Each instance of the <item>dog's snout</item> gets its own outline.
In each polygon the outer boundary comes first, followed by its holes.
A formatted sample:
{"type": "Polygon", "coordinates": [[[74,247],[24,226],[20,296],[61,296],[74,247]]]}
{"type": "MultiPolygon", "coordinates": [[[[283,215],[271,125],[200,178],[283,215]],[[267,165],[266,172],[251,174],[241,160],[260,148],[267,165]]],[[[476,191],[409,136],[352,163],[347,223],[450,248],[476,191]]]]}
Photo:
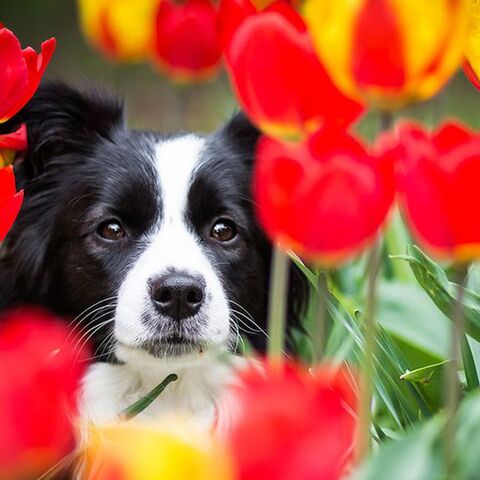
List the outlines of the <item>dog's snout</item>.
{"type": "Polygon", "coordinates": [[[161,314],[169,317],[177,321],[193,316],[199,311],[205,296],[205,292],[204,281],[202,277],[184,273],[172,273],[172,274],[150,280],[150,296],[156,308],[161,314]]]}

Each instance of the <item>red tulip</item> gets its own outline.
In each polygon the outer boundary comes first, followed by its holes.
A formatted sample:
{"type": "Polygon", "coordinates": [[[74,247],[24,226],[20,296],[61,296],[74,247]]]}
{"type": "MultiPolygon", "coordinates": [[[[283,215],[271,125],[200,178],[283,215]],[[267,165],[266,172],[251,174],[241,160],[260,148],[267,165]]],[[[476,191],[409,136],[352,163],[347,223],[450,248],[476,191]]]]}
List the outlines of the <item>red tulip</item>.
{"type": "Polygon", "coordinates": [[[297,479],[334,480],[342,477],[350,462],[356,427],[357,395],[354,380],[347,369],[324,365],[312,372],[292,366],[267,365],[265,372],[255,367],[241,375],[242,386],[231,393],[237,403],[237,411],[233,413],[233,421],[229,441],[240,480],[256,480],[265,479],[286,480],[297,479]]]}
{"type": "Polygon", "coordinates": [[[66,324],[44,311],[33,309],[23,309],[2,315],[0,323],[0,480],[10,480],[36,478],[58,462],[74,448],[74,434],[72,419],[75,413],[76,393],[85,364],[74,361],[85,359],[85,354],[75,349],[72,341],[68,339],[68,329],[66,324]]]}
{"type": "Polygon", "coordinates": [[[182,82],[208,79],[218,72],[221,56],[221,41],[217,7],[209,0],[187,0],[182,3],[178,4],[172,0],[162,0],[159,6],[156,19],[154,62],[173,79],[182,82]]]}
{"type": "Polygon", "coordinates": [[[480,135],[472,132],[457,122],[448,122],[432,133],[425,131],[423,126],[407,123],[399,127],[396,138],[393,143],[391,135],[384,136],[381,142],[385,151],[390,151],[399,158],[399,187],[401,194],[401,203],[413,233],[420,244],[434,256],[462,261],[468,261],[480,258],[480,224],[477,220],[478,216],[478,178],[480,178],[480,135]]]}
{"type": "Polygon", "coordinates": [[[25,125],[21,125],[18,130],[10,134],[0,135],[0,168],[10,165],[13,161],[16,152],[21,152],[27,148],[27,131],[25,125]]]}
{"type": "Polygon", "coordinates": [[[34,94],[39,84],[43,74],[55,50],[55,39],[52,38],[42,43],[42,52],[38,55],[30,46],[22,50],[20,43],[16,36],[6,28],[4,27],[0,29],[0,53],[2,61],[2,67],[0,70],[0,123],[4,122],[10,118],[22,108],[34,94]]]}
{"type": "Polygon", "coordinates": [[[316,130],[327,122],[346,126],[358,117],[362,111],[362,107],[357,103],[347,98],[334,86],[315,53],[303,20],[294,10],[285,3],[277,3],[267,10],[247,17],[237,29],[225,51],[226,60],[232,83],[240,103],[251,119],[266,133],[271,136],[289,139],[298,139],[316,130]]]}
{"type": "Polygon", "coordinates": [[[0,241],[3,241],[8,232],[12,226],[20,210],[23,200],[23,190],[16,192],[14,171],[11,165],[4,168],[0,168],[0,241]]]}
{"type": "Polygon", "coordinates": [[[393,163],[390,159],[370,154],[357,139],[340,130],[324,129],[312,136],[309,140],[297,145],[289,145],[267,138],[261,138],[257,152],[257,163],[254,181],[254,190],[261,222],[272,239],[308,258],[330,265],[353,255],[366,246],[373,239],[385,220],[394,199],[394,176],[393,163]]]}
{"type": "Polygon", "coordinates": [[[234,33],[244,20],[249,16],[254,15],[263,10],[280,10],[292,8],[287,0],[220,0],[219,15],[223,48],[229,44],[234,33]]]}

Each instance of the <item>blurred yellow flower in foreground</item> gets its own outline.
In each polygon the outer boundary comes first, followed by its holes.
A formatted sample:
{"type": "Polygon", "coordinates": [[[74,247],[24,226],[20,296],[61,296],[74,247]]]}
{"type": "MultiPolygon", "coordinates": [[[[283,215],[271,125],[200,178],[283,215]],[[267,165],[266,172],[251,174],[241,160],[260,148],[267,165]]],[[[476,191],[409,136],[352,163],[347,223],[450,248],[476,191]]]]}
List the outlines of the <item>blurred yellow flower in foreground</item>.
{"type": "Polygon", "coordinates": [[[137,61],[144,60],[149,54],[152,48],[155,19],[155,13],[160,1],[156,0],[78,0],[79,15],[82,29],[84,34],[95,47],[114,60],[129,61],[137,61]]]}
{"type": "Polygon", "coordinates": [[[305,15],[319,56],[333,80],[342,91],[351,97],[363,100],[372,106],[384,109],[395,109],[416,101],[425,100],[435,95],[457,69],[463,60],[470,20],[469,0],[306,0],[305,15]]]}
{"type": "Polygon", "coordinates": [[[86,453],[83,480],[156,480],[160,479],[177,480],[230,480],[234,479],[229,458],[225,451],[218,446],[208,432],[197,428],[187,420],[182,418],[162,420],[158,426],[129,422],[92,428],[86,453]]]}

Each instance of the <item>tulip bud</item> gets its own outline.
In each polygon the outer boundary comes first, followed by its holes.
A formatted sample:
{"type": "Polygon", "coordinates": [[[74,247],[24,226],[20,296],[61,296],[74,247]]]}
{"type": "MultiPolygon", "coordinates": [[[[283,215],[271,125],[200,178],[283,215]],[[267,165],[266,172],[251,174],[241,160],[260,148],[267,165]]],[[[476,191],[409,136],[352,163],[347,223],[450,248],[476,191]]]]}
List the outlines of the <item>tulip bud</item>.
{"type": "Polygon", "coordinates": [[[220,480],[233,480],[230,461],[224,450],[215,444],[209,433],[196,428],[192,421],[178,417],[161,417],[157,422],[148,425],[131,422],[121,424],[92,427],[85,454],[85,473],[82,478],[86,480],[104,480],[108,479],[131,480],[156,480],[160,479],[179,480],[209,480],[213,478],[220,480]]]}
{"type": "Polygon", "coordinates": [[[384,152],[389,152],[398,163],[398,186],[400,193],[401,206],[416,240],[434,257],[462,262],[480,259],[480,223],[475,220],[478,216],[478,179],[480,175],[480,136],[456,122],[447,122],[432,133],[426,131],[422,126],[409,123],[400,126],[394,137],[389,133],[378,141],[384,152]]]}
{"type": "Polygon", "coordinates": [[[19,111],[30,99],[37,89],[44,72],[54,53],[56,43],[54,38],[50,39],[42,43],[41,48],[41,53],[37,54],[30,46],[22,50],[19,40],[9,29],[0,26],[0,52],[2,67],[0,70],[0,123],[5,122],[19,111]]]}
{"type": "Polygon", "coordinates": [[[114,60],[125,61],[142,61],[150,54],[152,47],[155,12],[160,0],[78,0],[78,5],[82,30],[87,39],[91,42],[93,46],[102,52],[108,57],[114,60]]]}
{"type": "Polygon", "coordinates": [[[363,99],[373,107],[392,110],[413,102],[425,100],[435,95],[457,69],[463,60],[469,24],[469,0],[337,0],[333,1],[317,0],[307,0],[305,7],[306,18],[319,56],[339,88],[352,98],[363,99]]]}
{"type": "Polygon", "coordinates": [[[303,20],[288,4],[279,2],[265,11],[247,17],[236,30],[226,47],[225,56],[230,77],[237,97],[244,110],[263,132],[273,137],[291,140],[299,140],[322,127],[325,123],[346,126],[359,116],[363,109],[361,105],[344,96],[332,82],[324,68],[316,56],[303,20]]]}
{"type": "Polygon", "coordinates": [[[155,25],[154,56],[154,63],[173,80],[183,83],[208,80],[217,74],[219,70],[222,50],[217,6],[210,0],[186,0],[178,4],[171,0],[161,0],[157,13],[155,25]]]}
{"type": "Polygon", "coordinates": [[[254,190],[260,220],[269,236],[275,241],[309,259],[327,265],[333,265],[350,258],[368,245],[372,241],[384,222],[392,204],[394,196],[394,177],[393,162],[369,153],[359,141],[341,130],[323,129],[299,145],[289,145],[266,138],[261,139],[257,152],[257,161],[254,182],[254,190]]]}

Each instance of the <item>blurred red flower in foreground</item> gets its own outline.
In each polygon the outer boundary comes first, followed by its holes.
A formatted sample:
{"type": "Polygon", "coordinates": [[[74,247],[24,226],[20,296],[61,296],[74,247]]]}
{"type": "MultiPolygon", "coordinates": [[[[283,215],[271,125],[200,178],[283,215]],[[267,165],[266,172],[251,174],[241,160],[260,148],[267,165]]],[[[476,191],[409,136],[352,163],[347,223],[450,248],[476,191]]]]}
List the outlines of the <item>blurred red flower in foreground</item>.
{"type": "Polygon", "coordinates": [[[24,151],[27,147],[27,131],[25,125],[21,125],[18,130],[9,134],[0,135],[0,168],[10,165],[12,163],[15,156],[16,152],[24,151]]]}
{"type": "Polygon", "coordinates": [[[20,210],[23,199],[23,191],[16,192],[14,172],[11,165],[4,168],[0,168],[0,241],[3,241],[8,232],[12,226],[20,210]]]}
{"type": "Polygon", "coordinates": [[[261,139],[258,147],[254,187],[260,220],[271,238],[307,258],[329,265],[352,256],[367,245],[373,239],[385,220],[393,201],[395,190],[394,167],[390,158],[369,154],[363,145],[355,138],[340,130],[323,129],[301,144],[295,145],[286,145],[268,138],[261,139]]]}
{"type": "Polygon", "coordinates": [[[42,52],[38,55],[32,48],[28,47],[22,50],[20,42],[14,34],[4,27],[0,29],[0,54],[1,58],[0,71],[0,123],[4,122],[18,112],[30,99],[37,89],[43,74],[55,50],[55,39],[52,38],[42,43],[42,52]]]}
{"type": "Polygon", "coordinates": [[[58,462],[74,448],[74,434],[72,421],[75,411],[75,396],[85,363],[77,362],[86,359],[86,353],[75,349],[72,341],[68,340],[68,329],[66,325],[45,311],[34,309],[24,309],[5,314],[0,318],[0,480],[10,480],[36,478],[58,462]]]}
{"type": "Polygon", "coordinates": [[[173,79],[180,82],[185,82],[208,79],[216,74],[219,68],[222,50],[217,6],[211,0],[186,0],[178,4],[172,0],[161,0],[157,12],[155,32],[154,55],[154,62],[173,79]]]}
{"type": "Polygon", "coordinates": [[[426,132],[422,126],[406,122],[398,128],[397,138],[387,135],[380,139],[384,149],[394,148],[391,153],[399,159],[399,189],[401,194],[402,206],[414,235],[422,246],[434,256],[454,259],[460,261],[471,261],[480,257],[480,222],[476,221],[478,217],[478,180],[480,176],[480,135],[472,132],[457,122],[449,122],[442,125],[434,133],[426,132]]]}
{"type": "Polygon", "coordinates": [[[266,365],[264,371],[254,367],[241,374],[241,385],[231,393],[237,403],[237,411],[233,413],[233,421],[229,441],[240,480],[274,479],[279,480],[303,479],[332,480],[340,478],[345,472],[351,458],[356,427],[357,395],[355,381],[347,368],[324,365],[311,372],[291,365],[266,365]]]}
{"type": "Polygon", "coordinates": [[[232,83],[240,103],[247,114],[264,132],[271,136],[289,139],[298,139],[316,130],[327,122],[346,126],[358,117],[362,111],[362,105],[344,96],[333,84],[316,55],[304,22],[294,9],[284,2],[278,2],[266,10],[247,17],[235,31],[225,49],[225,56],[232,83]]]}

